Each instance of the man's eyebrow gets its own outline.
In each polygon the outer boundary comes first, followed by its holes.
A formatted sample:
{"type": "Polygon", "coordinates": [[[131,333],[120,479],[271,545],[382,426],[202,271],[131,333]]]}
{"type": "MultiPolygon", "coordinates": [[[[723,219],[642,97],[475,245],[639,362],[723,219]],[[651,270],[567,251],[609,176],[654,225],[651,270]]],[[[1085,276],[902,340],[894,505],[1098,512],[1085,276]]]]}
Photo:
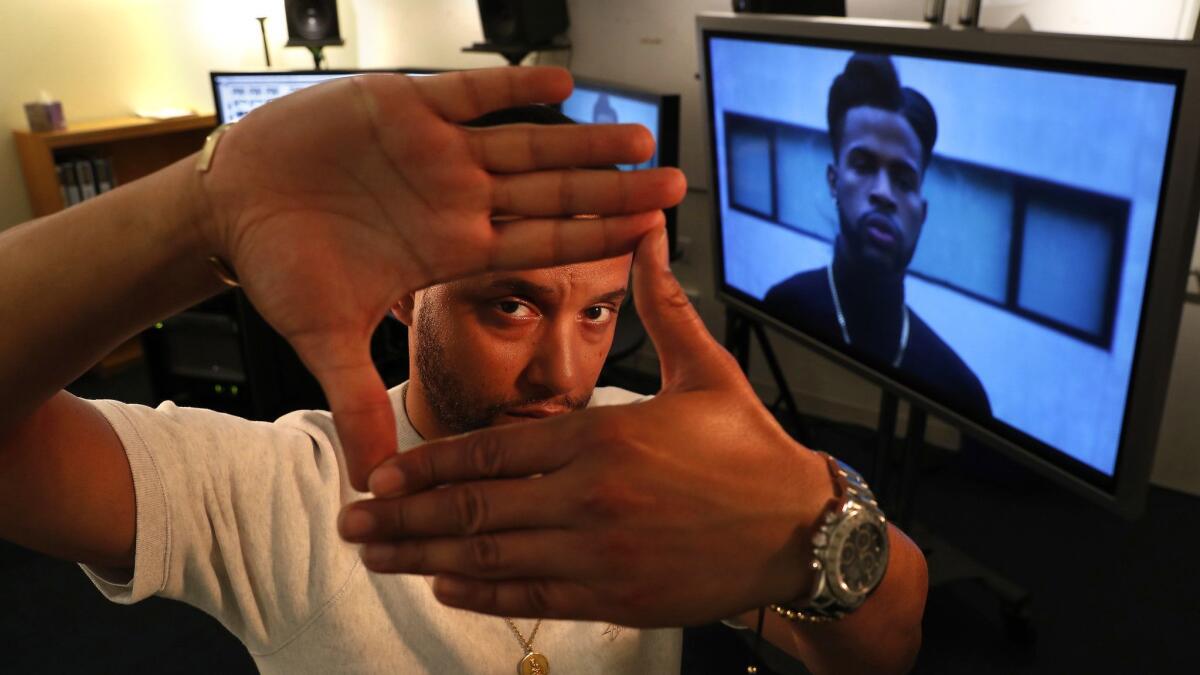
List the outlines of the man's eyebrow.
{"type": "Polygon", "coordinates": [[[624,300],[628,293],[628,288],[621,288],[600,295],[593,298],[589,304],[609,303],[618,305],[624,300]]]}
{"type": "MultiPolygon", "coordinates": [[[[916,164],[903,157],[892,157],[887,162],[889,166],[894,166],[898,165],[915,173],[919,176],[920,172],[916,164]]],[[[855,145],[850,148],[847,153],[848,155],[852,154],[865,155],[871,159],[877,161],[882,159],[879,154],[868,148],[859,145],[855,145]]]]}
{"type": "Polygon", "coordinates": [[[493,281],[486,287],[490,290],[499,290],[506,291],[514,295],[529,297],[544,297],[554,295],[558,292],[554,288],[538,284],[516,277],[503,277],[493,281]]]}

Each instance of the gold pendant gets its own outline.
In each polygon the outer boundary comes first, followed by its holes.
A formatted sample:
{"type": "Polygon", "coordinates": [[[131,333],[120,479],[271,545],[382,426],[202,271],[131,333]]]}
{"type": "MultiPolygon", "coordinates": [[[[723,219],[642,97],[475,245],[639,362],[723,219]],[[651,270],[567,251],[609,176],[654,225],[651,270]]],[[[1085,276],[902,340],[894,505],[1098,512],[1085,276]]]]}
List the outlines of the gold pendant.
{"type": "Polygon", "coordinates": [[[520,662],[518,668],[519,675],[549,675],[550,669],[547,658],[541,653],[530,651],[523,658],[520,662]]]}

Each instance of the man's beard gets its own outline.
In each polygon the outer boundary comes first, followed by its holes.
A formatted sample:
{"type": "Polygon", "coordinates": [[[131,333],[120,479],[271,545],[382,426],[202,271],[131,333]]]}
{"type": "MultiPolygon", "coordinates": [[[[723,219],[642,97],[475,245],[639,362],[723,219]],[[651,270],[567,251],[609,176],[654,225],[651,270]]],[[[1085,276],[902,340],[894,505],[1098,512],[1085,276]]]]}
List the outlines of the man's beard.
{"type": "Polygon", "coordinates": [[[426,398],[433,413],[441,425],[452,433],[464,433],[488,427],[504,412],[528,406],[552,402],[572,411],[585,408],[590,401],[591,393],[584,397],[554,396],[549,394],[535,395],[518,400],[487,401],[472,397],[463,379],[450,363],[444,351],[442,342],[427,317],[418,316],[413,326],[417,336],[416,366],[422,382],[426,398]]]}
{"type": "Polygon", "coordinates": [[[870,213],[863,214],[853,226],[849,225],[845,216],[839,209],[838,213],[841,237],[849,258],[845,261],[853,264],[855,276],[883,281],[888,281],[903,278],[915,254],[915,246],[905,249],[899,227],[892,229],[897,241],[894,251],[882,251],[869,240],[867,219],[874,214],[870,213]]]}

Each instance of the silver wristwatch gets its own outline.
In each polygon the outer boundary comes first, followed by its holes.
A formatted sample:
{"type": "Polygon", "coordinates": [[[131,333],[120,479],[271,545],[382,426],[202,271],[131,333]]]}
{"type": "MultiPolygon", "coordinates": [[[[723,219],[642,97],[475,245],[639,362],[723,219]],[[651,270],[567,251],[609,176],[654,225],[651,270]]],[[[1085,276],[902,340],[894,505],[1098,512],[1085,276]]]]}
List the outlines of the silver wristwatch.
{"type": "Polygon", "coordinates": [[[887,521],[872,493],[859,473],[826,453],[818,453],[828,462],[835,485],[835,494],[813,537],[813,559],[811,565],[815,576],[813,590],[809,596],[772,607],[781,615],[791,620],[817,622],[839,619],[861,606],[882,580],[886,572],[889,556],[887,521]]]}

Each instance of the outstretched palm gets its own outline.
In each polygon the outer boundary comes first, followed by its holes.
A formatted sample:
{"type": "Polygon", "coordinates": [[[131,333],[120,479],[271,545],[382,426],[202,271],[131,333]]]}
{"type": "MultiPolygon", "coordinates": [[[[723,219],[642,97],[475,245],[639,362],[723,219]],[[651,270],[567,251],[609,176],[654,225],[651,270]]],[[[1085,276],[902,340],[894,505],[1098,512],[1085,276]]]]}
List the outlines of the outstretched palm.
{"type": "Polygon", "coordinates": [[[278,100],[246,117],[225,135],[204,185],[215,218],[206,233],[215,249],[231,262],[251,300],[267,320],[290,341],[326,391],[350,465],[352,482],[364,490],[367,471],[395,449],[392,410],[368,355],[369,336],[392,302],[406,293],[439,281],[498,268],[529,268],[608,256],[632,250],[641,235],[658,223],[657,211],[682,197],[682,176],[671,170],[631,173],[577,171],[568,167],[642,161],[653,152],[647,131],[631,127],[538,127],[522,125],[473,130],[457,124],[492,110],[520,104],[561,100],[570,90],[569,77],[560,70],[531,68],[460,73],[420,79],[378,74],[336,81],[278,100]],[[579,213],[601,214],[601,219],[580,221],[568,218],[579,213]]]}

